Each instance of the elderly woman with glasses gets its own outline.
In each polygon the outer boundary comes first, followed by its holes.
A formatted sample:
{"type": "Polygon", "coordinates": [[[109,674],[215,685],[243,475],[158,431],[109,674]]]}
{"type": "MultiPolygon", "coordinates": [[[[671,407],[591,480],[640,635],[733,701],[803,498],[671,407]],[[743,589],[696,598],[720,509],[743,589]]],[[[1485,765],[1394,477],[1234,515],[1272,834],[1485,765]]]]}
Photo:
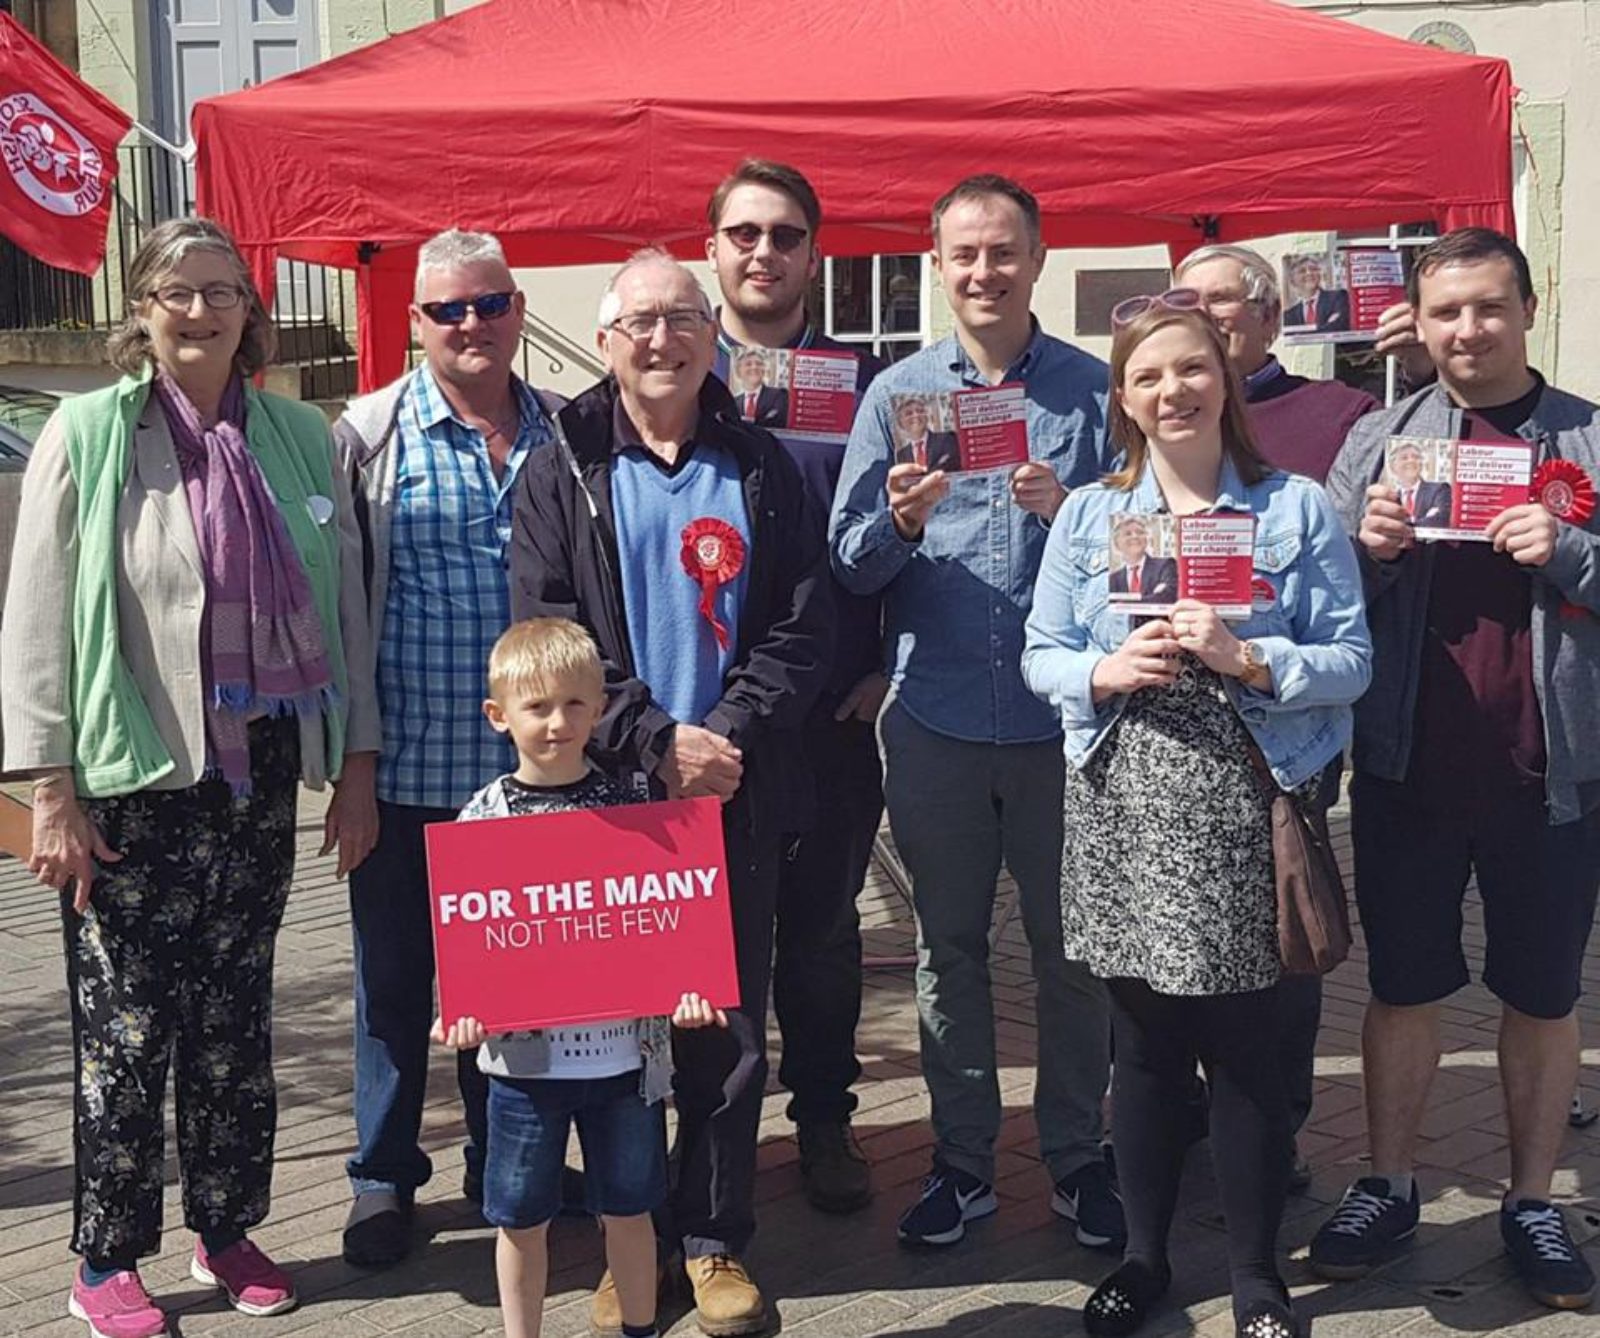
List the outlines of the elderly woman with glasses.
{"type": "Polygon", "coordinates": [[[128,270],[131,315],[110,341],[110,359],[127,375],[113,387],[67,400],[46,426],[28,464],[0,647],[6,769],[34,778],[33,873],[61,896],[75,1056],[75,1221],[70,1247],[81,1256],[68,1307],[102,1338],[150,1338],[168,1327],[139,1278],[138,1259],[158,1249],[162,1225],[163,1103],[168,1066],[174,1069],[184,1222],[198,1236],[190,1271],[247,1315],[276,1314],[296,1303],[291,1280],[245,1236],[268,1212],[276,1113],[270,1034],[273,951],[294,867],[297,783],[336,785],[324,832],[341,874],[364,857],[376,834],[370,770],[378,739],[356,522],[347,481],[335,470],[327,423],[315,408],[257,391],[247,380],[269,360],[273,328],[235,245],[217,225],[198,219],[168,222],[149,232],[128,270]]]}
{"type": "Polygon", "coordinates": [[[1065,950],[1108,982],[1115,1039],[1113,1138],[1128,1229],[1124,1261],[1089,1297],[1084,1322],[1091,1335],[1133,1334],[1171,1283],[1167,1245],[1192,1118],[1189,1101],[1197,1059],[1211,1080],[1210,1134],[1226,1223],[1236,1326],[1245,1338],[1291,1338],[1298,1330],[1275,1261],[1275,1239],[1288,1184],[1289,1120],[1277,1040],[1276,985],[1280,976],[1269,805],[1258,767],[1286,791],[1309,794],[1350,737],[1351,705],[1368,683],[1371,653],[1355,556],[1320,485],[1270,468],[1252,441],[1222,336],[1189,289],[1121,304],[1112,346],[1110,432],[1125,456],[1120,471],[1070,495],[1053,525],[1036,585],[1022,668],[1030,688],[1061,710],[1067,761],[1062,895],[1065,950]],[[1150,616],[1109,599],[1112,537],[1122,516],[1246,514],[1254,519],[1250,613],[1232,624],[1197,599],[1173,598],[1150,616]]]}

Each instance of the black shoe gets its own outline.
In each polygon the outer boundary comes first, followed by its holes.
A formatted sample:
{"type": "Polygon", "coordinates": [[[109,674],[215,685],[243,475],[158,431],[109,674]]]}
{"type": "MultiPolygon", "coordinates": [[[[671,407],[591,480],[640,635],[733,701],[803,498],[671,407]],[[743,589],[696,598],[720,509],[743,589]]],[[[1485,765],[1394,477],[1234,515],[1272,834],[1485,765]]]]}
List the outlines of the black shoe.
{"type": "Polygon", "coordinates": [[[1415,1180],[1407,1200],[1389,1195],[1387,1181],[1377,1177],[1362,1177],[1349,1187],[1335,1211],[1317,1232],[1310,1246],[1310,1264],[1313,1271],[1325,1279],[1340,1280],[1360,1277],[1388,1258],[1415,1233],[1419,1221],[1420,1203],[1415,1180]]]}
{"type": "Polygon", "coordinates": [[[1079,1243],[1091,1248],[1120,1250],[1126,1242],[1126,1227],[1122,1203],[1109,1168],[1102,1158],[1088,1163],[1056,1183],[1050,1202],[1052,1211],[1075,1224],[1075,1236],[1079,1243]]]}
{"type": "Polygon", "coordinates": [[[864,1207],[873,1199],[869,1165],[847,1121],[802,1124],[796,1129],[805,1198],[820,1211],[836,1214],[851,1213],[864,1207]]]}
{"type": "Polygon", "coordinates": [[[1595,1292],[1595,1275],[1573,1241],[1560,1210],[1544,1200],[1526,1199],[1504,1203],[1500,1211],[1500,1232],[1515,1269],[1531,1295],[1542,1304],[1557,1309],[1581,1309],[1589,1304],[1595,1292]]]}
{"type": "Polygon", "coordinates": [[[1127,1338],[1145,1323],[1151,1309],[1170,1287],[1170,1268],[1157,1273],[1139,1261],[1126,1261],[1096,1287],[1084,1306],[1083,1321],[1085,1329],[1092,1338],[1127,1338]]]}
{"type": "Polygon", "coordinates": [[[1246,1308],[1236,1318],[1235,1338],[1300,1338],[1301,1330],[1291,1304],[1286,1299],[1281,1301],[1257,1301],[1246,1308]]]}
{"type": "Polygon", "coordinates": [[[929,1175],[922,1181],[919,1198],[899,1219],[897,1233],[899,1240],[909,1245],[936,1246],[953,1245],[964,1237],[966,1223],[991,1215],[997,1211],[998,1203],[992,1185],[967,1172],[945,1166],[936,1159],[929,1175]]]}
{"type": "Polygon", "coordinates": [[[347,1263],[362,1267],[386,1267],[399,1263],[411,1250],[412,1203],[393,1190],[368,1190],[358,1194],[350,1209],[342,1236],[342,1256],[347,1263]]]}

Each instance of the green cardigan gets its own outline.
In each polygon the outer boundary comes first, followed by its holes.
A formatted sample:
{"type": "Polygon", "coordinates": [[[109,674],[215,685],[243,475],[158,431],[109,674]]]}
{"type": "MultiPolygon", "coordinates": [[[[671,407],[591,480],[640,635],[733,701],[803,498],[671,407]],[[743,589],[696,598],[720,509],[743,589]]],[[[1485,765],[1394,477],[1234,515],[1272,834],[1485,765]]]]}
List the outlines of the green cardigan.
{"type": "MultiPolygon", "coordinates": [[[[72,701],[76,783],[80,793],[96,798],[129,793],[156,782],[175,766],[121,653],[117,609],[117,512],[130,469],[135,428],[152,388],[149,373],[98,392],[70,398],[61,405],[68,460],[77,491],[78,560],[72,616],[72,701]]],[[[339,556],[337,527],[316,523],[308,499],[333,496],[332,463],[326,420],[315,407],[259,391],[246,383],[246,440],[276,501],[308,578],[321,623],[340,707],[324,714],[328,776],[337,777],[343,759],[348,678],[339,617],[339,556]]]]}

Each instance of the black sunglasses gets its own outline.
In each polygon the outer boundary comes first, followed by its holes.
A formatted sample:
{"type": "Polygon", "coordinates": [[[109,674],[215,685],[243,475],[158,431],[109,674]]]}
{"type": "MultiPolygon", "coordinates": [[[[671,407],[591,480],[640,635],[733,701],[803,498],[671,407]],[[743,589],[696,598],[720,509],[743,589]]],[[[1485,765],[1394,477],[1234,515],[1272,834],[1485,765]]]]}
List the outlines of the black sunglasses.
{"type": "Polygon", "coordinates": [[[495,292],[481,295],[475,298],[421,303],[418,308],[435,324],[454,326],[464,323],[469,308],[481,321],[493,320],[504,316],[510,309],[515,296],[515,292],[495,292]]]}
{"type": "Polygon", "coordinates": [[[753,251],[764,235],[770,237],[773,246],[778,252],[786,254],[794,251],[805,241],[809,234],[808,229],[789,225],[777,225],[768,230],[752,223],[744,223],[719,228],[720,233],[729,239],[737,249],[743,252],[753,251]]]}

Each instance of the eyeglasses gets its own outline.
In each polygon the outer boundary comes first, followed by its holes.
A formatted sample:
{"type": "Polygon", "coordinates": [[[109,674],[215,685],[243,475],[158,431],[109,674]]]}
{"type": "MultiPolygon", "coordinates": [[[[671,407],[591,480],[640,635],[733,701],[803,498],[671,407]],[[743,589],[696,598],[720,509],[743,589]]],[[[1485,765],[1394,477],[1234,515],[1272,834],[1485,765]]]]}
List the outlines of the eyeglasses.
{"type": "Polygon", "coordinates": [[[773,246],[778,252],[786,254],[794,252],[809,236],[809,229],[781,224],[765,230],[752,222],[721,227],[718,231],[731,242],[739,251],[747,253],[753,251],[764,236],[769,237],[773,246]]]}
{"type": "Polygon", "coordinates": [[[636,342],[652,338],[659,324],[665,324],[670,335],[685,336],[696,332],[711,319],[705,312],[695,308],[680,308],[661,313],[638,313],[620,317],[608,327],[636,342]]]}
{"type": "Polygon", "coordinates": [[[1203,297],[1198,290],[1186,287],[1177,287],[1160,294],[1135,295],[1120,302],[1111,310],[1111,323],[1114,330],[1123,328],[1154,307],[1163,307],[1180,311],[1200,309],[1203,305],[1203,297]]]}
{"type": "Polygon", "coordinates": [[[179,314],[187,313],[192,309],[195,297],[199,295],[208,309],[223,310],[235,308],[245,296],[244,291],[236,285],[214,284],[198,290],[182,286],[171,286],[153,290],[150,295],[164,309],[179,314]]]}
{"type": "Polygon", "coordinates": [[[1201,304],[1211,315],[1232,315],[1251,305],[1259,306],[1263,303],[1261,298],[1253,298],[1241,293],[1215,293],[1204,296],[1201,304]]]}
{"type": "Polygon", "coordinates": [[[418,308],[435,324],[453,326],[463,324],[469,309],[483,322],[501,318],[510,310],[515,296],[515,292],[497,292],[480,295],[474,298],[421,303],[418,308]]]}

